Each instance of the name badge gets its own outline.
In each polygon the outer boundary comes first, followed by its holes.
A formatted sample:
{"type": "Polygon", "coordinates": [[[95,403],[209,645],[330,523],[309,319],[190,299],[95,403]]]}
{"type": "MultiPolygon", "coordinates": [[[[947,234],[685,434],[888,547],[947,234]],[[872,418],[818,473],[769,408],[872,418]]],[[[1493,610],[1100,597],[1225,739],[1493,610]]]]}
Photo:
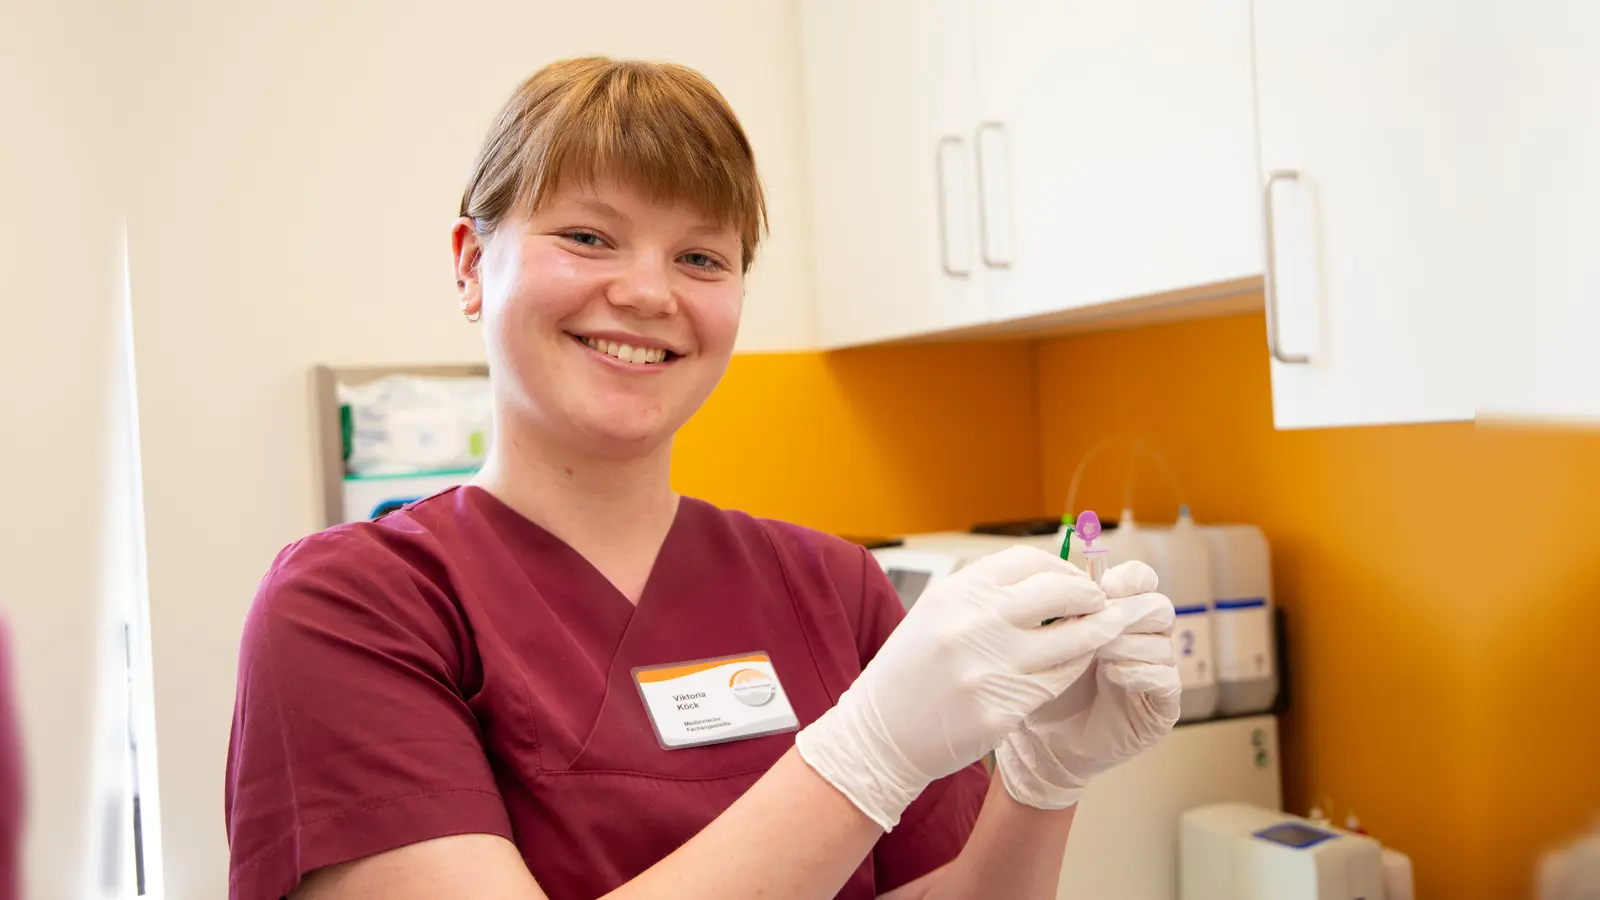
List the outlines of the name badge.
{"type": "Polygon", "coordinates": [[[759,652],[692,662],[633,668],[632,673],[661,747],[670,750],[744,739],[798,729],[798,721],[767,653],[759,652]]]}

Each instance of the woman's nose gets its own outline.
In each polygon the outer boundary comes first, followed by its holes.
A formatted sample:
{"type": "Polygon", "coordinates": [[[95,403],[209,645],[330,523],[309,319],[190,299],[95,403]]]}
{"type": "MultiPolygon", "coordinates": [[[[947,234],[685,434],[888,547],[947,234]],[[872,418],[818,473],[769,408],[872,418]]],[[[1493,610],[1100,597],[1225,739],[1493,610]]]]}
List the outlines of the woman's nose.
{"type": "Polygon", "coordinates": [[[670,315],[676,311],[676,301],[672,290],[670,267],[651,261],[639,260],[623,271],[612,285],[608,298],[613,305],[629,309],[643,317],[658,317],[670,315]]]}

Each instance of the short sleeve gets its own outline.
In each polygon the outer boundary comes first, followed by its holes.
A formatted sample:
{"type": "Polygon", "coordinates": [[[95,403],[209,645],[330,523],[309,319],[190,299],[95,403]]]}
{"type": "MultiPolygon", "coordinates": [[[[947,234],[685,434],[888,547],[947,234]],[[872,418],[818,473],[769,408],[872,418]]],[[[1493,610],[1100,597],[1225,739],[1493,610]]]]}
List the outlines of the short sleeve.
{"type": "MultiPolygon", "coordinates": [[[[976,763],[931,784],[905,812],[896,828],[880,839],[874,851],[876,891],[883,893],[913,881],[954,860],[970,836],[988,790],[989,775],[982,763],[976,763]]],[[[857,638],[864,666],[905,616],[905,609],[890,581],[868,552],[862,549],[863,565],[857,638]]]]}
{"type": "Polygon", "coordinates": [[[461,684],[474,677],[465,627],[453,601],[414,574],[400,555],[373,542],[338,532],[310,537],[281,554],[259,589],[244,624],[225,793],[232,900],[279,900],[309,871],[428,839],[464,832],[511,836],[509,820],[461,684]]]}

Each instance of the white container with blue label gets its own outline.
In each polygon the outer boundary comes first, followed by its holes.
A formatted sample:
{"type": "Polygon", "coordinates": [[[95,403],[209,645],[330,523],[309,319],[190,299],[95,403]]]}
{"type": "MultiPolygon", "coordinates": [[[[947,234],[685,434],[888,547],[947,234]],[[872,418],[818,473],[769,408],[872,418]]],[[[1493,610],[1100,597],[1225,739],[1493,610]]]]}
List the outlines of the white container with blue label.
{"type": "Polygon", "coordinates": [[[1272,609],[1273,597],[1269,544],[1260,529],[1250,525],[1219,525],[1200,528],[1208,546],[1211,563],[1213,622],[1215,637],[1219,712],[1227,716],[1267,712],[1275,704],[1279,688],[1272,609]]]}
{"type": "Polygon", "coordinates": [[[1151,527],[1134,524],[1130,511],[1124,511],[1111,543],[1112,565],[1131,559],[1142,560],[1153,568],[1160,580],[1160,590],[1171,600],[1177,613],[1173,638],[1182,686],[1180,722],[1202,721],[1216,716],[1219,706],[1219,689],[1212,612],[1212,577],[1210,553],[1206,539],[1184,506],[1172,527],[1151,527]]]}
{"type": "Polygon", "coordinates": [[[1156,563],[1152,563],[1161,579],[1162,589],[1173,602],[1176,614],[1174,641],[1183,688],[1180,721],[1197,721],[1215,717],[1219,708],[1219,693],[1211,586],[1212,582],[1211,560],[1207,542],[1185,507],[1171,529],[1165,531],[1156,563]]]}

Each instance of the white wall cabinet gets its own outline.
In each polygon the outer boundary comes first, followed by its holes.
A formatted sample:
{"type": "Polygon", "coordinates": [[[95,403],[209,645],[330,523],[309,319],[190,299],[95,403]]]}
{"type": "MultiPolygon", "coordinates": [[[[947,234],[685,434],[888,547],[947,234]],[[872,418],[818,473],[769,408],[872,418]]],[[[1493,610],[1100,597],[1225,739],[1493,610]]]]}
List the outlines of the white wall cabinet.
{"type": "Polygon", "coordinates": [[[1600,169],[1593,164],[1600,156],[1600,54],[1593,52],[1600,37],[1600,5],[1586,0],[1546,0],[1530,5],[1494,5],[1495,54],[1480,67],[1485,76],[1475,88],[1483,99],[1489,131],[1477,145],[1487,151],[1493,179],[1486,182],[1490,202],[1494,272],[1480,301],[1478,325],[1478,413],[1483,419],[1593,426],[1600,423],[1600,223],[1600,169]]]}
{"type": "Polygon", "coordinates": [[[973,144],[976,102],[971,41],[965,38],[969,0],[801,0],[800,13],[813,211],[818,337],[824,348],[875,342],[981,324],[988,320],[984,267],[978,261],[973,144]]]}
{"type": "Polygon", "coordinates": [[[1006,321],[1255,276],[1260,273],[1260,218],[1255,204],[1248,1],[1129,0],[1113,5],[1090,0],[932,0],[801,0],[800,9],[817,262],[818,330],[823,347],[838,347],[1006,321]]]}
{"type": "Polygon", "coordinates": [[[1275,420],[1278,428],[1464,420],[1474,418],[1471,314],[1487,248],[1479,246],[1477,192],[1469,163],[1468,104],[1479,102],[1468,87],[1471,23],[1447,0],[1350,0],[1333,5],[1313,0],[1253,0],[1260,175],[1273,250],[1266,280],[1275,420]]]}
{"type": "Polygon", "coordinates": [[[1261,273],[1261,235],[1255,185],[1249,0],[987,0],[972,5],[980,119],[975,138],[980,164],[980,247],[992,269],[989,285],[991,314],[1002,321],[1250,278],[1261,273]]]}
{"type": "MultiPolygon", "coordinates": [[[[936,0],[801,0],[821,338],[826,348],[1000,326],[1023,330],[1130,306],[1119,301],[1225,288],[1260,275],[1267,286],[1267,332],[1260,352],[1270,354],[1276,424],[1282,428],[1470,420],[1475,413],[1474,322],[1494,246],[1481,181],[1493,174],[1484,136],[1482,49],[1486,21],[1443,0],[1318,2],[1314,0],[936,0]]],[[[1558,84],[1566,70],[1548,69],[1545,83],[1558,84]]],[[[1556,196],[1547,173],[1539,197],[1556,196]]],[[[1524,151],[1508,144],[1498,152],[1509,159],[1524,151]]]]}

